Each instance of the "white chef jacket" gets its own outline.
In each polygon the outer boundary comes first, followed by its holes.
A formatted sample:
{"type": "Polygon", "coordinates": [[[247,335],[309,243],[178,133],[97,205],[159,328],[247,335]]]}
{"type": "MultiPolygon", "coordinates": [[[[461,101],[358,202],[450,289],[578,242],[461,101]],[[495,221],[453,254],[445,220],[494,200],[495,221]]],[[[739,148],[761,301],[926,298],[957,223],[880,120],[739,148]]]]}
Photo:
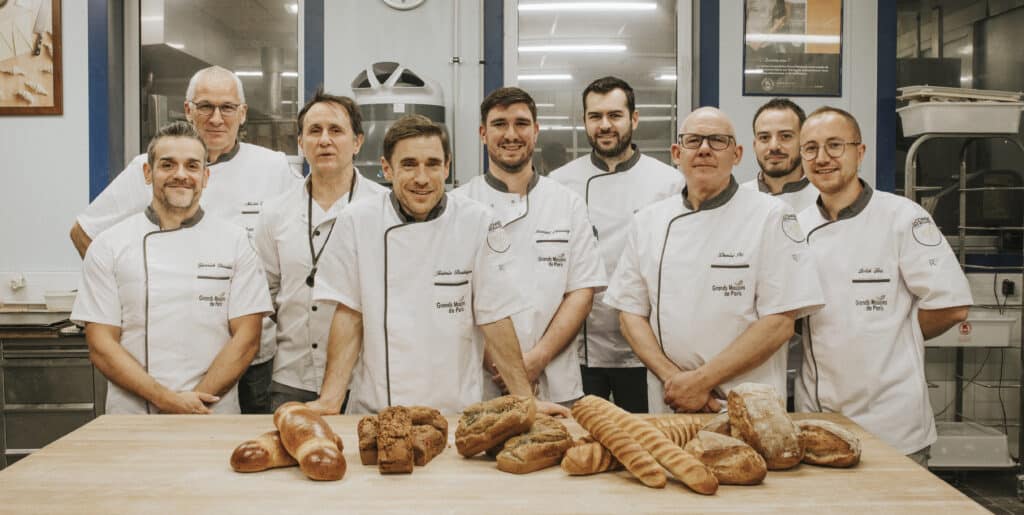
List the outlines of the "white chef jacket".
{"type": "Polygon", "coordinates": [[[308,190],[309,179],[292,187],[288,192],[264,203],[255,232],[254,243],[266,273],[277,317],[277,353],[274,360],[273,381],[294,388],[319,393],[324,377],[328,337],[335,306],[325,302],[312,302],[312,289],[306,282],[312,268],[310,238],[314,253],[324,249],[329,238],[336,237],[333,228],[337,216],[351,203],[386,194],[388,190],[354,170],[352,190],[340,198],[326,211],[310,198],[308,190]],[[312,223],[307,217],[312,211],[312,223]],[[314,233],[310,236],[310,226],[314,233]]]}
{"type": "MultiPolygon", "coordinates": [[[[147,371],[155,380],[172,391],[191,391],[206,374],[215,357],[230,340],[229,320],[246,315],[271,312],[271,305],[263,271],[245,231],[225,220],[201,212],[175,230],[161,231],[155,213],[149,208],[122,221],[100,235],[91,245],[85,257],[82,277],[71,317],[77,324],[92,322],[121,327],[120,343],[147,371]]],[[[108,386],[106,413],[141,414],[157,411],[143,399],[111,382],[108,386]]],[[[210,408],[216,413],[240,413],[236,385],[210,408]]]]}
{"type": "Polygon", "coordinates": [[[770,188],[763,180],[763,172],[759,172],[757,178],[741,183],[740,187],[754,190],[771,195],[785,202],[792,208],[795,213],[799,213],[808,206],[814,205],[819,195],[817,188],[810,183],[809,179],[805,176],[797,181],[785,184],[780,192],[776,194],[772,192],[770,188]]]}
{"type": "MultiPolygon", "coordinates": [[[[552,172],[549,177],[567,186],[584,199],[589,217],[598,238],[598,247],[605,263],[608,277],[614,272],[626,242],[627,235],[633,215],[642,208],[662,199],[680,193],[685,181],[681,172],[655,159],[642,155],[634,145],[634,153],[631,159],[618,165],[615,172],[609,173],[606,164],[593,153],[574,160],[552,172]]],[[[604,293],[598,293],[595,297],[592,310],[577,338],[581,363],[589,367],[642,367],[643,363],[635,356],[620,330],[617,312],[601,302],[604,293]]]]}
{"type": "Polygon", "coordinates": [[[841,210],[835,222],[829,222],[816,204],[799,214],[799,221],[806,230],[811,254],[816,255],[827,306],[809,318],[810,329],[804,328],[805,361],[796,386],[796,407],[798,411],[826,411],[842,413],[887,443],[909,455],[935,442],[936,432],[925,379],[924,362],[924,341],[917,319],[917,309],[938,309],[973,304],[969,286],[954,254],[929,214],[917,204],[902,197],[874,190],[862,181],[863,193],[850,207],[841,210]]]}
{"type": "MultiPolygon", "coordinates": [[[[216,163],[210,163],[210,177],[200,201],[206,213],[232,222],[252,233],[263,201],[282,194],[302,179],[290,169],[285,154],[248,143],[239,143],[234,150],[221,156],[216,163]]],[[[77,218],[78,223],[90,238],[95,239],[101,233],[127,217],[143,211],[152,199],[151,185],[146,184],[142,167],[148,157],[144,152],[132,160],[126,167],[77,218]]],[[[259,351],[253,363],[263,363],[273,358],[276,348],[275,327],[271,318],[265,318],[259,351]]]]}
{"type": "Polygon", "coordinates": [[[424,222],[415,222],[403,213],[393,193],[355,203],[344,210],[337,220],[334,233],[322,257],[313,294],[313,300],[340,303],[363,314],[363,347],[353,375],[346,413],[375,413],[390,405],[427,405],[451,415],[482,399],[483,334],[477,326],[498,321],[528,308],[513,282],[513,264],[510,239],[487,207],[463,196],[446,195],[424,222]]]}
{"type": "MultiPolygon", "coordinates": [[[[511,317],[523,352],[533,348],[543,335],[567,293],[584,288],[604,289],[607,285],[605,266],[597,249],[597,243],[582,200],[577,194],[552,179],[534,174],[525,196],[509,192],[506,184],[489,173],[477,177],[454,191],[491,207],[513,242],[509,250],[516,262],[517,277],[515,281],[531,308],[511,317]]],[[[583,396],[581,373],[574,340],[546,366],[539,378],[538,399],[556,402],[567,402],[583,396]]],[[[500,396],[500,392],[487,374],[484,381],[485,399],[500,396]]]]}
{"type": "MultiPolygon", "coordinates": [[[[665,355],[684,370],[694,370],[714,357],[761,317],[796,310],[799,317],[818,310],[823,302],[812,255],[807,251],[800,227],[790,208],[779,200],[748,189],[740,189],[734,179],[725,190],[693,211],[686,198],[686,193],[663,200],[637,213],[623,254],[603,301],[617,310],[648,317],[665,355]]],[[[782,348],[761,365],[715,387],[716,394],[723,398],[731,388],[746,381],[773,385],[780,393],[786,390],[786,351],[782,348]]],[[[663,384],[648,371],[649,406],[655,414],[673,411],[664,402],[663,384]]]]}

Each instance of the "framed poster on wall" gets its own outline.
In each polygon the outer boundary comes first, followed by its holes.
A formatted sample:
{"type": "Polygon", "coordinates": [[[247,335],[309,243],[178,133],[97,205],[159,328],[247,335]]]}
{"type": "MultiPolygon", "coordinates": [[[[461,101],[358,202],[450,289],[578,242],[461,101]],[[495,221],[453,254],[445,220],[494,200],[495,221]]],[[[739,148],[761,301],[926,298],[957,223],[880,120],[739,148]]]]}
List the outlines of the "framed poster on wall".
{"type": "Polygon", "coordinates": [[[62,78],[60,10],[60,0],[0,0],[0,115],[62,115],[62,78]]]}
{"type": "Polygon", "coordinates": [[[842,16],[842,0],[744,0],[744,68],[743,95],[750,96],[841,96],[842,16]]]}

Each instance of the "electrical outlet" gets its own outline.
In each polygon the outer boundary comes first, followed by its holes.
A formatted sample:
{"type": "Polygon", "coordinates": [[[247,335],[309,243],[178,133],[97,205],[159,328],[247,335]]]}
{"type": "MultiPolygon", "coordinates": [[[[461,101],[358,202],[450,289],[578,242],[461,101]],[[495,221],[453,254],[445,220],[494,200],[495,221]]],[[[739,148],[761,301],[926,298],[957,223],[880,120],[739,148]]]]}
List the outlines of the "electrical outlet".
{"type": "Polygon", "coordinates": [[[11,291],[16,292],[26,287],[27,283],[25,276],[21,274],[9,280],[8,285],[11,291]]]}
{"type": "Polygon", "coordinates": [[[1014,281],[1010,279],[1004,279],[1001,286],[1002,290],[1001,291],[1003,296],[1007,297],[1015,295],[1016,290],[1014,281]]]}

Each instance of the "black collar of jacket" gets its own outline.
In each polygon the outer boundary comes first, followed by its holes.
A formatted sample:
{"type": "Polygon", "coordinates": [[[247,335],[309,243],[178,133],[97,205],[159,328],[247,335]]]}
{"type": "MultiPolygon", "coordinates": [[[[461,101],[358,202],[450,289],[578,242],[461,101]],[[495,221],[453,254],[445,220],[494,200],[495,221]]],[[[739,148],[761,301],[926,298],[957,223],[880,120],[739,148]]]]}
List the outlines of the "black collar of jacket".
{"type": "MultiPolygon", "coordinates": [[[[504,193],[508,193],[509,191],[507,184],[502,181],[488,171],[484,175],[484,180],[488,185],[497,190],[504,193]]],[[[531,168],[532,176],[527,186],[527,193],[530,193],[534,187],[538,184],[540,176],[531,168]]]]}
{"type": "MultiPolygon", "coordinates": [[[[394,209],[400,220],[404,223],[414,223],[418,222],[411,214],[407,213],[401,205],[393,191],[389,194],[389,198],[394,209]]],[[[447,193],[444,193],[440,200],[428,213],[426,217],[423,221],[425,222],[433,220],[441,216],[444,212],[446,208],[447,198],[447,193]]]]}
{"type": "Polygon", "coordinates": [[[763,172],[759,172],[757,178],[757,184],[759,192],[777,195],[799,192],[809,185],[809,180],[805,175],[796,181],[784,184],[779,194],[773,194],[770,188],[764,180],[764,176],[763,172]]]}
{"type": "Polygon", "coordinates": [[[240,149],[240,143],[236,140],[234,147],[226,153],[220,155],[217,160],[208,164],[211,166],[224,163],[232,159],[239,153],[240,149]]]}
{"type": "MultiPolygon", "coordinates": [[[[200,222],[204,215],[203,208],[199,207],[196,212],[190,217],[182,221],[180,227],[185,228],[193,227],[200,222]]],[[[146,207],[144,213],[148,220],[158,227],[162,227],[158,215],[151,205],[146,207]]]]}
{"type": "MultiPolygon", "coordinates": [[[[835,221],[852,218],[861,213],[867,206],[873,194],[873,188],[862,179],[858,178],[862,188],[861,192],[855,200],[848,206],[839,210],[835,221]]],[[[823,203],[821,196],[819,195],[816,204],[821,214],[825,220],[831,220],[830,216],[823,203]]]]}
{"type": "MultiPolygon", "coordinates": [[[[735,194],[738,190],[739,186],[734,177],[730,174],[730,180],[728,186],[721,192],[715,196],[702,202],[699,210],[704,211],[714,209],[725,205],[735,194]]],[[[688,189],[684,187],[681,194],[684,206],[693,211],[693,207],[689,200],[687,195],[688,189]]]]}
{"type": "MultiPolygon", "coordinates": [[[[633,154],[629,159],[618,164],[615,173],[627,171],[637,164],[641,157],[641,154],[635,144],[631,143],[630,145],[633,150],[633,154]]],[[[600,170],[606,172],[610,171],[607,165],[597,154],[593,149],[590,155],[592,164],[600,170]]]]}

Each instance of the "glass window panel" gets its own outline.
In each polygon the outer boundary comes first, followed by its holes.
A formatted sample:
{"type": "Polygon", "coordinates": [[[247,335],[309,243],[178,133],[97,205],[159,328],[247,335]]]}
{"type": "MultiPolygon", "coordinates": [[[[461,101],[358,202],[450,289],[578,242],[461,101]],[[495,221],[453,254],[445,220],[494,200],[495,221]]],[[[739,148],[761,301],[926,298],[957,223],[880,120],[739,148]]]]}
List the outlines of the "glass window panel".
{"type": "Polygon", "coordinates": [[[247,120],[240,133],[241,140],[285,152],[290,155],[297,155],[296,122],[299,95],[298,58],[298,0],[140,0],[140,138],[138,143],[140,152],[158,128],[171,121],[185,119],[183,107],[188,81],[195,72],[207,66],[218,65],[236,72],[242,82],[248,109],[247,120]]]}
{"type": "Polygon", "coordinates": [[[518,77],[508,78],[530,93],[538,104],[538,115],[541,131],[533,164],[545,175],[561,164],[591,151],[584,126],[581,93],[592,80],[613,74],[627,82],[635,89],[640,125],[633,135],[633,141],[643,153],[670,164],[670,149],[676,123],[676,1],[670,0],[620,2],[616,4],[634,3],[641,7],[635,10],[611,10],[592,7],[585,10],[532,10],[530,6],[552,3],[539,0],[521,0],[518,4],[518,77]]]}

